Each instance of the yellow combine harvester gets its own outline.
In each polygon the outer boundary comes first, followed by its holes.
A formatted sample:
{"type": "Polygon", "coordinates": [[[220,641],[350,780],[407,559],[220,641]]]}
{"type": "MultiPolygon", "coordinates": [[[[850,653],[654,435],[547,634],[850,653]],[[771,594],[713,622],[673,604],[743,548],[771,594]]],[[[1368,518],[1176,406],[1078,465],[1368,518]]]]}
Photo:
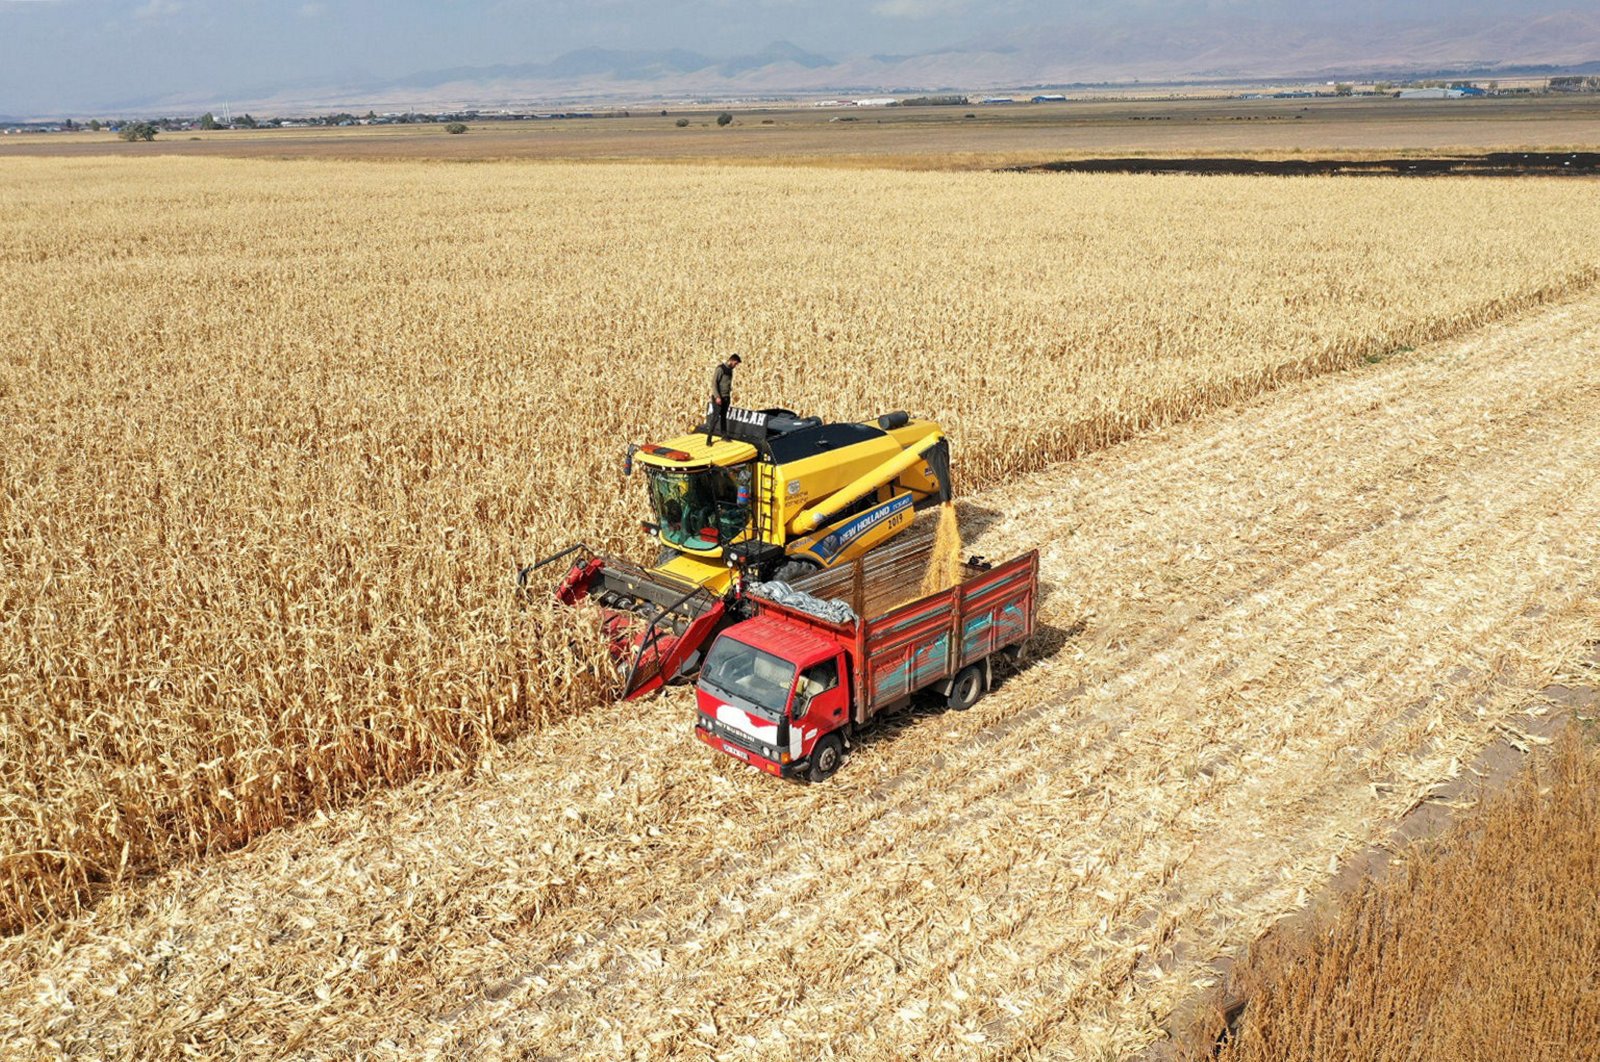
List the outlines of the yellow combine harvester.
{"type": "Polygon", "coordinates": [[[938,425],[897,411],[870,423],[832,423],[780,409],[729,410],[728,437],[707,445],[705,429],[629,451],[627,472],[641,466],[654,518],[643,526],[662,546],[656,565],[649,569],[592,554],[581,543],[521,571],[521,582],[543,565],[579,554],[555,592],[568,605],[588,598],[604,609],[619,666],[626,668],[626,695],[646,693],[697,667],[701,649],[717,631],[738,618],[736,584],[743,579],[789,581],[857,559],[912,525],[916,509],[951,499],[948,443],[938,425]]]}

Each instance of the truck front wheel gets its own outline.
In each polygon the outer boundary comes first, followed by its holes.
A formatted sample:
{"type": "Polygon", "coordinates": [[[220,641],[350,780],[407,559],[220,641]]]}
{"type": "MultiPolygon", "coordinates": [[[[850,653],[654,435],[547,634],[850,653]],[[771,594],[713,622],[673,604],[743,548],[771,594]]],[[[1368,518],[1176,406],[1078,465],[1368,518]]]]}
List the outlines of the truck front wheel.
{"type": "Polygon", "coordinates": [[[843,756],[843,744],[838,734],[829,734],[819,740],[813,749],[807,774],[807,779],[812,782],[823,782],[836,771],[842,762],[843,756]]]}
{"type": "Polygon", "coordinates": [[[963,711],[973,706],[984,695],[984,671],[981,664],[973,664],[959,672],[952,682],[946,701],[948,708],[963,711]]]}

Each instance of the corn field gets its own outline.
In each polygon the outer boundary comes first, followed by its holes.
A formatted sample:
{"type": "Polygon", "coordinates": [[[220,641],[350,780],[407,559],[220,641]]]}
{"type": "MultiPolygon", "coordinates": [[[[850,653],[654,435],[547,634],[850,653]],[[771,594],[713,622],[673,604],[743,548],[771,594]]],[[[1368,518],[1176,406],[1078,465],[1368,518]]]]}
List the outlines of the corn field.
{"type": "Polygon", "coordinates": [[[1592,285],[1600,273],[1600,201],[1579,184],[914,174],[688,167],[155,160],[8,160],[0,176],[0,899],[0,932],[70,915],[131,876],[225,849],[375,787],[474,761],[492,743],[605,703],[613,683],[590,624],[510,594],[515,564],[579,541],[639,555],[639,493],[619,473],[624,445],[692,424],[713,361],[741,352],[736,402],[855,419],[902,407],[940,419],[953,435],[960,489],[991,486],[1305,377],[1378,359],[1592,285]]]}

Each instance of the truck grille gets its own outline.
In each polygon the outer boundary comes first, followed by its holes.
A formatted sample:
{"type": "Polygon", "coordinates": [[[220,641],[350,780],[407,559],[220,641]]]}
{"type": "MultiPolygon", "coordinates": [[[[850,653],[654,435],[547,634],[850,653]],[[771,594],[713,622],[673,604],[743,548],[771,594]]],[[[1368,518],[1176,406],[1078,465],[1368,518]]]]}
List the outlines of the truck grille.
{"type": "Polygon", "coordinates": [[[702,713],[698,717],[699,726],[712,735],[769,760],[774,762],[778,761],[779,750],[771,746],[764,745],[744,733],[722,724],[715,719],[702,713]]]}

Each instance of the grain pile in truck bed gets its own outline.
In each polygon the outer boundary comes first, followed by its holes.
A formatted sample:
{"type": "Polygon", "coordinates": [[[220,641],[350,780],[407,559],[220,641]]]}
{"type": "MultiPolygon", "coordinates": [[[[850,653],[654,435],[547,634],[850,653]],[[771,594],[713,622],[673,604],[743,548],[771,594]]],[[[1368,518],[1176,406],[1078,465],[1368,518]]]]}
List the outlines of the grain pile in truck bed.
{"type": "Polygon", "coordinates": [[[931,513],[922,513],[913,527],[856,563],[815,573],[795,582],[796,588],[819,598],[844,601],[859,616],[868,617],[882,614],[921,595],[924,576],[929,564],[935,542],[937,518],[931,513]]]}

